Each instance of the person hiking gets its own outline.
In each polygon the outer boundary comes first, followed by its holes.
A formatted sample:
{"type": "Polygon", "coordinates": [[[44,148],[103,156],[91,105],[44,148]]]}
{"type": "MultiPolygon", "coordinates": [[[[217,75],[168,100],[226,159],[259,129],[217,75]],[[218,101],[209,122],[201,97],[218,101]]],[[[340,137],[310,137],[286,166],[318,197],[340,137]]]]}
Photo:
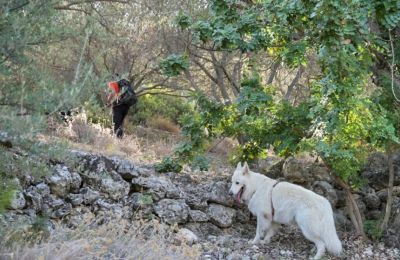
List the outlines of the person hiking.
{"type": "Polygon", "coordinates": [[[112,81],[108,83],[108,86],[111,91],[107,98],[107,106],[112,106],[112,111],[113,131],[117,138],[121,139],[123,136],[123,122],[125,118],[128,113],[130,107],[136,104],[137,98],[135,93],[129,81],[125,79],[122,79],[118,81],[112,81]]]}

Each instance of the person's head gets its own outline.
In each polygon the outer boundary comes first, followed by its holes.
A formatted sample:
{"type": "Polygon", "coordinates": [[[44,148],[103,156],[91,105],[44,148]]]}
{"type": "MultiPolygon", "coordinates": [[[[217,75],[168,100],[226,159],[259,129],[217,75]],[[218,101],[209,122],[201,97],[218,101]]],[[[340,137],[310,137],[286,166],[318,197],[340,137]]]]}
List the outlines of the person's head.
{"type": "Polygon", "coordinates": [[[114,91],[116,93],[118,93],[120,89],[118,83],[116,81],[112,81],[108,83],[108,87],[114,91]]]}

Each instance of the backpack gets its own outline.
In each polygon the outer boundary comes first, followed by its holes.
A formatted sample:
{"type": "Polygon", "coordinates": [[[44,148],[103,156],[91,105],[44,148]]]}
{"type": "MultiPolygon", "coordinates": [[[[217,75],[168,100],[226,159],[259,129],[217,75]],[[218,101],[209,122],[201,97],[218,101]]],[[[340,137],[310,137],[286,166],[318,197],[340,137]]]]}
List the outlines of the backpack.
{"type": "Polygon", "coordinates": [[[113,106],[124,105],[134,106],[137,102],[137,98],[136,94],[133,89],[129,81],[125,79],[122,79],[117,82],[119,86],[120,90],[119,96],[118,99],[113,102],[113,106]]]}

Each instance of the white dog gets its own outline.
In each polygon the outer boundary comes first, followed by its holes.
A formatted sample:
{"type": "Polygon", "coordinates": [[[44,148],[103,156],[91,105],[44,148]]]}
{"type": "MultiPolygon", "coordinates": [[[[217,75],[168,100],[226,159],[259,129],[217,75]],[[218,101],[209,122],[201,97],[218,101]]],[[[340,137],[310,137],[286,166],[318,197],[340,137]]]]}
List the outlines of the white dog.
{"type": "Polygon", "coordinates": [[[286,182],[280,182],[269,178],[261,174],[250,171],[246,162],[243,166],[239,163],[232,177],[232,184],[229,193],[235,197],[238,202],[245,202],[252,214],[257,217],[257,224],[256,235],[252,243],[255,244],[261,242],[268,243],[280,224],[288,224],[294,221],[298,224],[304,236],[309,240],[315,243],[317,250],[314,260],[322,257],[325,252],[325,248],[331,253],[339,256],[343,248],[336,232],[331,205],[325,198],[315,193],[300,186],[286,182]]]}

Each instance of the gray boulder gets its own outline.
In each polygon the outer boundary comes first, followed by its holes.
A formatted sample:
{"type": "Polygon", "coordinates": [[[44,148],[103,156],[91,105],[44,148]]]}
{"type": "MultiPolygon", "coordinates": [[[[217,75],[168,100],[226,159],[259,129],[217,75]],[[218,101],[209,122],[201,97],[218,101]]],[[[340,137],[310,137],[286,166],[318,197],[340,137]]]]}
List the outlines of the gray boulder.
{"type": "Polygon", "coordinates": [[[16,210],[25,208],[26,202],[23,192],[19,191],[15,191],[17,192],[14,192],[13,197],[10,204],[10,209],[16,210]]]}
{"type": "Polygon", "coordinates": [[[127,195],[128,195],[130,188],[130,187],[129,183],[128,183],[122,179],[118,180],[115,180],[111,178],[101,179],[101,191],[109,195],[109,197],[113,199],[113,200],[117,200],[122,198],[127,195]]]}
{"type": "Polygon", "coordinates": [[[241,223],[245,223],[249,222],[251,218],[251,214],[249,210],[247,209],[237,209],[236,212],[236,221],[240,222],[241,223]]]}
{"type": "Polygon", "coordinates": [[[71,176],[70,191],[75,193],[79,192],[80,187],[81,189],[82,180],[81,176],[77,173],[72,171],[71,176]]]}
{"type": "Polygon", "coordinates": [[[36,191],[43,197],[49,196],[51,191],[50,190],[49,186],[43,182],[38,184],[34,187],[36,187],[36,191]]]}
{"type": "Polygon", "coordinates": [[[52,212],[50,216],[53,219],[60,219],[70,214],[71,214],[72,209],[72,205],[69,203],[65,203],[57,209],[52,212]]]}
{"type": "Polygon", "coordinates": [[[175,237],[180,243],[180,244],[184,243],[188,245],[191,245],[197,242],[198,242],[199,238],[190,230],[186,228],[182,228],[180,229],[179,229],[175,237]]]}
{"type": "Polygon", "coordinates": [[[361,195],[357,194],[353,194],[355,200],[361,214],[364,215],[366,213],[367,207],[363,200],[361,195]]]}
{"type": "Polygon", "coordinates": [[[311,161],[312,158],[304,159],[298,159],[294,157],[288,157],[284,163],[282,169],[283,177],[287,180],[294,183],[305,184],[317,180],[327,181],[330,182],[331,178],[329,173],[329,169],[321,164],[311,161]]]}
{"type": "Polygon", "coordinates": [[[53,175],[49,177],[47,181],[50,187],[51,192],[54,194],[63,198],[65,198],[71,190],[75,191],[79,190],[82,181],[80,176],[76,173],[71,173],[66,166],[60,165],[56,165],[53,175]]]}
{"type": "Polygon", "coordinates": [[[378,196],[374,193],[369,193],[363,197],[363,200],[366,205],[366,207],[370,210],[376,210],[380,208],[381,202],[381,201],[378,196]]]}
{"type": "Polygon", "coordinates": [[[221,205],[217,204],[210,204],[208,210],[208,214],[212,223],[219,227],[224,228],[230,227],[232,225],[235,218],[236,212],[234,209],[221,205]]]}
{"type": "MultiPolygon", "coordinates": [[[[365,166],[362,172],[362,176],[368,180],[370,186],[376,190],[381,190],[387,187],[389,178],[388,161],[386,154],[382,153],[372,153],[369,157],[365,166]]],[[[396,186],[400,185],[400,153],[393,155],[394,171],[394,185],[396,186]]]]}
{"type": "Polygon", "coordinates": [[[115,166],[112,160],[106,157],[97,155],[82,151],[76,150],[72,150],[71,153],[79,160],[78,165],[78,167],[82,172],[86,170],[90,172],[98,172],[98,173],[110,171],[115,170],[115,166]]]}
{"type": "Polygon", "coordinates": [[[352,228],[353,226],[350,220],[347,218],[345,210],[339,210],[341,209],[334,211],[333,214],[335,224],[336,228],[340,229],[341,230],[347,230],[352,228]]]}
{"type": "MultiPolygon", "coordinates": [[[[377,192],[376,193],[376,194],[382,202],[386,202],[386,200],[387,202],[388,192],[386,188],[381,190],[377,192]]],[[[400,186],[395,186],[394,188],[393,186],[392,196],[395,196],[400,197],[400,186]]]]}
{"type": "Polygon", "coordinates": [[[154,210],[157,216],[158,216],[165,222],[169,224],[179,224],[186,223],[188,218],[189,212],[189,208],[187,204],[186,204],[184,200],[183,200],[162,199],[164,200],[159,201],[155,206],[154,204],[154,210]]]}
{"type": "Polygon", "coordinates": [[[25,192],[25,196],[28,207],[31,208],[37,212],[41,211],[43,206],[43,199],[42,197],[35,186],[30,186],[25,192]]]}
{"type": "Polygon", "coordinates": [[[207,210],[208,206],[207,201],[207,197],[203,194],[207,194],[207,190],[201,187],[198,187],[192,186],[188,188],[186,188],[181,197],[185,199],[186,203],[192,208],[197,210],[201,210],[203,211],[207,210]]]}
{"type": "Polygon", "coordinates": [[[69,202],[75,207],[81,205],[83,202],[83,195],[81,194],[69,194],[66,199],[69,202]]]}
{"type": "Polygon", "coordinates": [[[130,182],[132,179],[140,176],[140,173],[138,167],[133,164],[129,161],[125,160],[114,159],[114,162],[117,166],[116,171],[121,175],[123,179],[130,182]]]}
{"type": "Polygon", "coordinates": [[[284,162],[282,158],[274,156],[269,156],[265,159],[262,159],[258,160],[258,168],[260,172],[271,178],[276,179],[282,177],[282,170],[284,162]]]}
{"type": "Polygon", "coordinates": [[[209,219],[208,215],[205,213],[199,210],[189,210],[189,212],[190,220],[194,222],[207,222],[209,219]]]}
{"type": "Polygon", "coordinates": [[[338,201],[338,196],[335,189],[334,189],[332,185],[325,181],[315,181],[312,186],[312,190],[318,194],[326,198],[330,203],[333,209],[336,205],[338,201]]]}
{"type": "Polygon", "coordinates": [[[50,187],[52,193],[61,197],[66,197],[70,190],[72,181],[72,175],[69,171],[67,167],[62,165],[56,165],[54,174],[49,177],[48,179],[48,183],[50,187]]]}
{"type": "Polygon", "coordinates": [[[148,215],[152,214],[153,212],[153,204],[154,202],[151,195],[147,194],[139,193],[133,193],[128,199],[128,200],[126,204],[130,207],[132,212],[142,211],[141,212],[141,214],[148,215]]]}
{"type": "Polygon", "coordinates": [[[229,191],[230,185],[227,179],[226,181],[222,181],[216,182],[211,184],[209,188],[209,192],[205,192],[204,194],[206,194],[208,202],[215,203],[223,205],[230,207],[234,205],[234,201],[233,197],[229,195],[229,191]]]}
{"type": "Polygon", "coordinates": [[[45,198],[44,197],[44,202],[49,208],[53,209],[57,209],[65,205],[65,201],[63,199],[59,198],[56,196],[52,194],[51,195],[45,198]]]}
{"type": "Polygon", "coordinates": [[[95,191],[88,187],[87,187],[80,189],[80,194],[82,194],[83,198],[83,202],[86,206],[87,205],[94,203],[100,196],[100,193],[97,191],[95,191]]]}
{"type": "Polygon", "coordinates": [[[109,178],[110,177],[108,173],[109,172],[98,172],[87,170],[80,172],[80,176],[81,175],[83,181],[86,185],[91,187],[97,190],[101,184],[101,180],[105,178],[109,178]]]}
{"type": "Polygon", "coordinates": [[[152,195],[154,200],[158,201],[159,200],[166,197],[172,199],[180,197],[180,192],[178,188],[172,183],[170,179],[169,179],[164,176],[152,176],[148,177],[139,177],[132,180],[132,184],[133,184],[136,191],[141,191],[146,190],[148,194],[152,195]]]}
{"type": "Polygon", "coordinates": [[[223,232],[220,228],[213,224],[209,222],[204,222],[198,223],[194,222],[190,222],[186,224],[185,223],[185,228],[187,228],[193,232],[200,238],[210,240],[207,238],[211,235],[213,235],[218,236],[223,234],[223,232]]]}

